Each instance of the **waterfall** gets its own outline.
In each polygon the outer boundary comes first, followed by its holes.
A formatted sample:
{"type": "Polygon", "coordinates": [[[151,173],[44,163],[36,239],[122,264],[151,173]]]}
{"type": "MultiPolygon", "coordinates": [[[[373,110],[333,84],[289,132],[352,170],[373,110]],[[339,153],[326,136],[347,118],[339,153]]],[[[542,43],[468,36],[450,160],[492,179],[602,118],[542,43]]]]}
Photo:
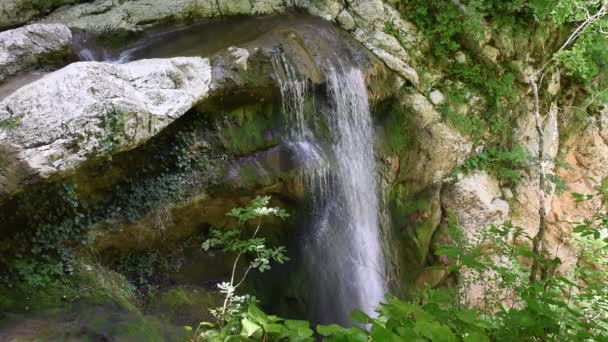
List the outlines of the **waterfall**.
{"type": "Polygon", "coordinates": [[[315,112],[324,112],[324,118],[317,115],[307,118],[304,111],[306,84],[297,74],[289,63],[282,57],[273,63],[280,83],[284,107],[290,119],[291,143],[299,153],[305,147],[312,152],[318,161],[303,167],[303,176],[312,200],[310,218],[305,241],[302,247],[303,261],[311,280],[310,289],[313,320],[322,323],[352,324],[349,316],[353,310],[360,309],[371,315],[385,294],[384,265],[379,238],[379,215],[373,129],[366,88],[362,73],[358,68],[327,62],[325,68],[327,90],[324,103],[315,105],[315,112]],[[329,136],[324,141],[319,133],[318,120],[325,120],[329,136]]]}

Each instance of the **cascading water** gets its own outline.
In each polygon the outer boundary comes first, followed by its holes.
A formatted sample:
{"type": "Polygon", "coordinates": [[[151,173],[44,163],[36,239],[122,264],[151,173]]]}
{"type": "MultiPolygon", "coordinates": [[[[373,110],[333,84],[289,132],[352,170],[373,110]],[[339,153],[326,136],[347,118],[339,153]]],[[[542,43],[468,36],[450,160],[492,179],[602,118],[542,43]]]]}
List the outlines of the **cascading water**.
{"type": "Polygon", "coordinates": [[[378,201],[373,148],[374,144],[373,129],[364,79],[359,69],[328,62],[325,68],[327,91],[325,102],[326,121],[330,134],[329,142],[319,138],[317,125],[307,120],[304,111],[306,84],[283,57],[278,57],[274,62],[275,70],[279,70],[284,107],[292,119],[291,138],[293,148],[301,154],[304,147],[316,157],[315,165],[307,165],[302,173],[312,199],[312,216],[309,223],[311,227],[303,248],[303,260],[311,279],[311,292],[313,319],[321,323],[351,324],[350,315],[353,310],[361,309],[371,315],[385,293],[384,264],[379,238],[378,201]]]}

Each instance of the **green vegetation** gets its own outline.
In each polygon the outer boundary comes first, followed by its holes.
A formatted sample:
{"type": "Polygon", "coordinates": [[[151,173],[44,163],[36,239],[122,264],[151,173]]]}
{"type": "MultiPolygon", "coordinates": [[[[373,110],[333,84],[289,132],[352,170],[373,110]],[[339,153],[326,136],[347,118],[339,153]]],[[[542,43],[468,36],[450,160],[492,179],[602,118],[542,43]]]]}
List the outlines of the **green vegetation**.
{"type": "Polygon", "coordinates": [[[17,128],[21,125],[21,117],[11,117],[9,118],[0,120],[0,128],[9,130],[13,130],[17,128]]]}
{"type": "MultiPolygon", "coordinates": [[[[436,247],[435,254],[450,260],[446,265],[432,267],[454,273],[459,280],[456,288],[440,289],[426,288],[406,302],[389,295],[377,310],[377,316],[371,317],[360,311],[355,311],[351,318],[362,327],[343,328],[337,325],[318,325],[315,331],[327,341],[400,341],[407,340],[430,341],[601,341],[608,339],[608,290],[604,285],[608,277],[608,238],[602,239],[601,232],[607,230],[608,214],[600,211],[591,218],[575,224],[575,235],[572,240],[579,262],[564,271],[557,271],[564,261],[544,253],[536,255],[532,249],[532,239],[523,229],[507,224],[503,226],[489,226],[472,235],[463,231],[455,217],[447,215],[447,232],[450,243],[436,247]],[[530,279],[530,259],[541,259],[542,276],[537,282],[530,279]]],[[[192,336],[193,341],[255,340],[263,341],[315,341],[309,322],[289,320],[263,313],[249,296],[234,296],[234,281],[220,285],[228,303],[232,303],[214,311],[218,324],[202,322],[192,336]]],[[[204,244],[204,248],[227,244],[229,251],[254,251],[258,256],[248,267],[244,277],[250,269],[259,268],[269,263],[258,262],[260,246],[255,240],[234,239],[238,233],[224,234],[217,232],[204,244]]],[[[280,213],[279,209],[260,206],[263,202],[231,212],[243,222],[258,218],[260,213],[280,213]]],[[[575,194],[577,201],[582,202],[604,194],[600,186],[596,195],[575,194]]]]}
{"type": "Polygon", "coordinates": [[[125,276],[135,287],[140,298],[144,299],[154,291],[157,290],[157,285],[167,273],[168,269],[168,263],[165,257],[161,256],[156,250],[142,253],[129,255],[120,259],[115,268],[117,272],[125,276]]]}
{"type": "Polygon", "coordinates": [[[478,170],[485,170],[495,176],[506,184],[512,185],[517,184],[522,175],[521,170],[523,170],[530,160],[529,154],[522,147],[516,146],[508,151],[491,149],[481,152],[466,160],[462,166],[456,171],[461,171],[465,173],[469,173],[478,170]]]}
{"type": "MultiPolygon", "coordinates": [[[[283,331],[278,322],[276,317],[264,315],[255,305],[256,298],[247,294],[243,295],[237,295],[236,290],[243,285],[251,270],[265,272],[271,268],[271,262],[283,263],[289,260],[284,247],[268,247],[265,237],[259,237],[262,221],[266,217],[276,217],[285,220],[289,215],[285,210],[277,207],[268,207],[271,197],[257,197],[245,208],[234,208],[226,214],[238,221],[239,228],[226,231],[212,230],[209,238],[201,246],[205,251],[214,248],[220,248],[225,252],[235,253],[236,257],[233,264],[229,282],[222,282],[217,285],[220,291],[224,295],[223,306],[209,309],[217,323],[201,322],[194,332],[192,341],[221,341],[232,338],[238,338],[242,331],[246,331],[246,337],[252,337],[259,329],[261,323],[279,326],[279,331],[275,331],[271,334],[262,334],[270,338],[280,338],[289,336],[293,333],[300,333],[301,324],[285,321],[286,326],[295,325],[287,332],[283,331]],[[250,238],[242,238],[244,227],[253,222],[253,231],[250,238]],[[237,270],[240,260],[250,258],[244,271],[239,274],[237,270]]],[[[307,331],[307,336],[313,335],[311,330],[309,335],[307,331]]],[[[191,326],[186,328],[192,330],[191,326]]]]}
{"type": "Polygon", "coordinates": [[[116,111],[111,111],[103,117],[101,126],[105,133],[105,137],[101,142],[101,150],[111,161],[112,154],[116,152],[124,137],[124,130],[126,122],[124,113],[116,111]]]}
{"type": "Polygon", "coordinates": [[[0,307],[6,312],[41,312],[48,309],[56,309],[84,303],[89,305],[98,304],[116,304],[128,309],[134,309],[135,295],[135,288],[121,275],[109,270],[98,264],[85,258],[75,262],[73,271],[71,275],[64,275],[61,264],[53,266],[52,264],[34,264],[23,261],[16,261],[23,264],[16,266],[23,281],[17,281],[7,284],[0,284],[0,307]],[[61,278],[56,275],[63,275],[61,278]]]}

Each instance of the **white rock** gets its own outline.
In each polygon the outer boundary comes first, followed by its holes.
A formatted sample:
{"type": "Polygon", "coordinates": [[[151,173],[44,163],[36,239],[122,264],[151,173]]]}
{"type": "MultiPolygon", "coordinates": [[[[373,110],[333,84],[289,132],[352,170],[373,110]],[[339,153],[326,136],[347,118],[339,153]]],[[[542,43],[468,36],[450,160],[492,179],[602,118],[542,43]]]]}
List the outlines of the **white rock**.
{"type": "Polygon", "coordinates": [[[471,238],[483,227],[492,224],[501,224],[508,218],[509,212],[509,206],[507,202],[500,198],[501,194],[501,190],[497,181],[484,172],[478,172],[473,174],[467,175],[453,184],[446,187],[442,194],[442,204],[444,208],[454,213],[458,218],[463,228],[471,238]]]}
{"type": "MultiPolygon", "coordinates": [[[[143,60],[121,65],[93,62],[81,62],[72,64],[16,91],[0,103],[0,122],[10,120],[15,123],[10,127],[0,127],[0,148],[13,150],[16,160],[11,162],[26,166],[35,176],[48,177],[60,172],[71,171],[85,161],[99,156],[133,148],[143,143],[206,97],[211,87],[211,69],[209,60],[197,57],[143,60]]],[[[0,175],[11,170],[3,170],[4,165],[0,164],[0,175]]]]}
{"type": "Polygon", "coordinates": [[[19,72],[35,67],[40,63],[42,59],[53,57],[53,55],[64,54],[70,49],[72,37],[71,31],[65,25],[57,24],[35,24],[7,31],[0,32],[0,82],[5,80],[13,76],[19,72]]]}
{"type": "Polygon", "coordinates": [[[548,84],[547,89],[548,93],[553,96],[557,95],[561,87],[560,82],[561,74],[557,68],[556,71],[552,73],[551,77],[548,84]]]}
{"type": "Polygon", "coordinates": [[[458,51],[456,54],[456,61],[459,63],[463,64],[467,62],[467,58],[465,54],[462,51],[458,51]]]}
{"type": "Polygon", "coordinates": [[[242,48],[234,47],[229,47],[228,50],[231,55],[234,59],[236,64],[240,70],[247,71],[248,67],[248,61],[250,54],[248,50],[242,48]]]}
{"type": "Polygon", "coordinates": [[[436,90],[431,91],[429,95],[429,98],[431,102],[435,105],[439,105],[445,102],[445,97],[439,90],[435,89],[436,90]]]}
{"type": "Polygon", "coordinates": [[[385,17],[383,0],[350,0],[350,9],[358,26],[370,31],[375,30],[380,30],[384,29],[385,17]]]}

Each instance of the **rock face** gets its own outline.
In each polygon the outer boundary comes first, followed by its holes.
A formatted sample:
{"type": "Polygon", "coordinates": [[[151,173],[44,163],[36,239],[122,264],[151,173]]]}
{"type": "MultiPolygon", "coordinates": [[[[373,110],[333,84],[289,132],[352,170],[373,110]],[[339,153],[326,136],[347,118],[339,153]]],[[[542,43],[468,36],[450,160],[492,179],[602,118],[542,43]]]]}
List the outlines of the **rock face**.
{"type": "Polygon", "coordinates": [[[164,22],[180,21],[198,18],[210,18],[224,16],[247,15],[266,15],[280,13],[294,7],[306,9],[310,14],[335,22],[346,30],[351,31],[354,37],[368,48],[389,67],[411,83],[418,84],[419,80],[417,73],[409,64],[410,58],[406,48],[412,46],[417,39],[414,26],[400,18],[394,9],[380,0],[355,0],[346,2],[342,0],[305,0],[301,1],[257,0],[252,1],[242,0],[177,0],[169,2],[162,0],[135,0],[122,2],[98,0],[91,3],[85,3],[73,6],[67,6],[57,10],[41,20],[47,23],[62,23],[72,28],[77,28],[95,34],[135,33],[164,22]],[[390,22],[398,34],[399,39],[383,32],[385,25],[390,22]],[[403,46],[401,42],[406,42],[408,46],[403,46]]]}
{"type": "Polygon", "coordinates": [[[23,24],[44,13],[63,5],[72,4],[84,1],[82,0],[56,0],[48,1],[26,0],[3,0],[0,4],[0,30],[5,28],[23,24]]]}
{"type": "Polygon", "coordinates": [[[11,186],[3,185],[0,194],[18,190],[29,177],[49,177],[58,172],[70,171],[89,159],[134,147],[144,142],[183,114],[206,96],[211,88],[211,67],[208,59],[198,58],[174,58],[165,60],[144,60],[122,65],[92,62],[75,63],[17,91],[0,103],[0,121],[5,123],[0,129],[0,146],[11,152],[0,169],[0,174],[9,179],[22,178],[11,186]],[[21,165],[10,169],[4,165],[21,165]]]}
{"type": "Polygon", "coordinates": [[[416,174],[424,175],[424,179],[423,183],[440,183],[448,173],[455,167],[461,164],[471,152],[472,146],[463,136],[443,122],[440,115],[433,107],[429,100],[421,94],[416,93],[402,97],[402,105],[406,111],[413,113],[412,120],[415,126],[419,128],[418,134],[419,146],[421,150],[420,157],[415,166],[416,174]]]}
{"type": "Polygon", "coordinates": [[[25,70],[39,66],[47,61],[51,61],[66,56],[69,52],[71,47],[72,35],[67,26],[59,24],[35,24],[4,32],[0,32],[0,83],[25,70]]]}
{"type": "Polygon", "coordinates": [[[471,237],[482,227],[492,224],[501,224],[508,218],[509,212],[509,204],[501,198],[501,191],[497,181],[484,172],[479,172],[473,174],[464,176],[454,184],[447,187],[442,194],[442,204],[445,210],[449,210],[455,214],[459,220],[461,225],[471,237]]]}

